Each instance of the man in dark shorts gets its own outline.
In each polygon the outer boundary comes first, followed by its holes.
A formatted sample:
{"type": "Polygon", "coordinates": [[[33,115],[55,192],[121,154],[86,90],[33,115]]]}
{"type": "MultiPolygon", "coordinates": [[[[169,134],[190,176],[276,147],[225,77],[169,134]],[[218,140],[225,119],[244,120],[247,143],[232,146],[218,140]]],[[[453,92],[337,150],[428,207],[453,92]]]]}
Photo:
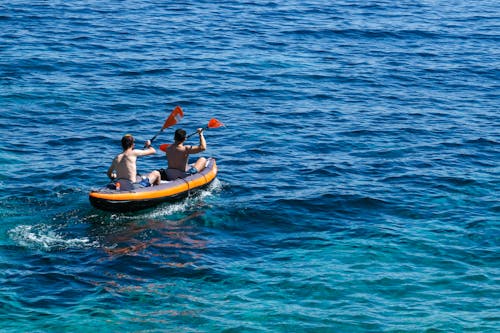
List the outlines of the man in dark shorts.
{"type": "Polygon", "coordinates": [[[172,180],[180,178],[184,178],[192,174],[198,173],[204,169],[207,161],[205,158],[201,157],[193,164],[188,164],[189,155],[199,153],[206,150],[206,142],[204,137],[202,128],[198,128],[197,132],[199,135],[199,145],[193,146],[183,146],[186,139],[186,132],[182,129],[177,129],[174,136],[174,143],[166,148],[166,155],[168,162],[168,168],[160,170],[162,180],[172,180]]]}

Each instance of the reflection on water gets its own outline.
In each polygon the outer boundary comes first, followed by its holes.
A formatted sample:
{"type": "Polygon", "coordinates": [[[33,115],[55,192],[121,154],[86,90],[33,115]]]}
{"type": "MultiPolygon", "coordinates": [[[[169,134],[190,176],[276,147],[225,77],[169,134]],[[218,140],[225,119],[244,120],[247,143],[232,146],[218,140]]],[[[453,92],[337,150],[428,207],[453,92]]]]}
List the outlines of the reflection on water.
{"type": "Polygon", "coordinates": [[[158,248],[173,248],[186,250],[189,249],[200,249],[205,247],[206,241],[195,240],[196,232],[192,227],[183,226],[183,224],[202,215],[204,212],[195,212],[188,216],[177,220],[158,220],[150,219],[140,223],[126,223],[122,228],[116,229],[106,235],[102,242],[104,251],[111,257],[123,255],[132,255],[151,246],[158,248]]]}
{"type": "Polygon", "coordinates": [[[100,247],[93,257],[96,268],[102,271],[101,278],[90,277],[88,282],[96,288],[104,290],[114,296],[129,297],[140,294],[146,294],[152,297],[163,297],[171,292],[172,286],[169,279],[173,277],[184,276],[194,277],[199,276],[207,277],[213,275],[213,270],[206,262],[205,254],[208,244],[207,239],[196,220],[204,215],[204,211],[198,211],[177,219],[157,219],[152,218],[120,221],[105,225],[101,224],[94,224],[89,232],[93,238],[99,239],[100,247]]]}

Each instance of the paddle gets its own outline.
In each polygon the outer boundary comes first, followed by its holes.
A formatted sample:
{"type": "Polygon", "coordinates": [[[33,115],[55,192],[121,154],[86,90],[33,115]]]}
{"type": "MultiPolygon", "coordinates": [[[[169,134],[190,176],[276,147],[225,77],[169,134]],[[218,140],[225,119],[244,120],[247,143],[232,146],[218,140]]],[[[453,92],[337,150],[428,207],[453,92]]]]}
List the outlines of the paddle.
{"type": "MultiPolygon", "coordinates": [[[[218,120],[214,118],[213,118],[211,119],[210,119],[206,127],[201,130],[203,131],[209,129],[218,128],[224,126],[224,124],[218,120]]],[[[163,151],[167,151],[165,150],[171,145],[169,144],[162,144],[158,147],[163,151]]],[[[187,136],[186,139],[199,132],[197,132],[197,131],[187,136]]]]}
{"type": "Polygon", "coordinates": [[[153,142],[161,132],[162,132],[167,128],[172,126],[178,123],[183,118],[184,114],[182,109],[180,106],[176,106],[171,113],[164,123],[161,129],[154,137],[150,139],[151,145],[153,142]]]}
{"type": "MultiPolygon", "coordinates": [[[[213,118],[211,119],[210,119],[206,127],[202,129],[202,131],[213,128],[218,128],[223,126],[225,125],[218,120],[214,118],[213,118]]],[[[186,139],[198,133],[197,131],[187,136],[186,139]]]]}

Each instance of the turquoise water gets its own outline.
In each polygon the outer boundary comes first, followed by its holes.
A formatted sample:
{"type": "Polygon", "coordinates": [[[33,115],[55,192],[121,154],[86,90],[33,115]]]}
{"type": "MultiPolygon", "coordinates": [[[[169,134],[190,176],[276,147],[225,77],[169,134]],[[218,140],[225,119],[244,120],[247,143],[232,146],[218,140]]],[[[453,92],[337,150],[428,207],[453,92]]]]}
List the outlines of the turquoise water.
{"type": "MultiPolygon", "coordinates": [[[[500,325],[499,248],[500,133],[499,129],[500,7],[495,1],[369,1],[364,3],[348,1],[187,1],[127,1],[12,1],[0,3],[0,163],[0,332],[496,332],[500,325]],[[180,202],[133,214],[112,214],[96,210],[88,202],[88,191],[107,182],[105,173],[124,133],[133,133],[140,142],[153,137],[175,105],[182,106],[186,114],[180,125],[190,133],[214,116],[227,126],[207,131],[208,155],[218,159],[219,178],[205,191],[180,202]]],[[[159,154],[138,160],[138,169],[143,172],[166,165],[159,154]]],[[[170,142],[174,129],[166,129],[155,144],[170,142]]]]}

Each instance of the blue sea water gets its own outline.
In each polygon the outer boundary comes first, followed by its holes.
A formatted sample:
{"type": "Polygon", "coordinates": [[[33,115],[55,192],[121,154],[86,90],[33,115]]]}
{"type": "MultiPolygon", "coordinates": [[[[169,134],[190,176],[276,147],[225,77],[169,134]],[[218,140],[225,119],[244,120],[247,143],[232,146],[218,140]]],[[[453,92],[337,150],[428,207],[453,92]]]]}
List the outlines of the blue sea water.
{"type": "MultiPolygon", "coordinates": [[[[0,332],[497,332],[500,325],[500,167],[500,4],[496,1],[319,1],[156,1],[31,1],[0,1],[0,186],[0,332]],[[124,133],[133,133],[139,142],[153,137],[174,106],[181,105],[186,115],[179,125],[191,132],[215,116],[227,126],[207,131],[208,150],[203,155],[216,157],[220,173],[209,189],[179,202],[136,213],[114,214],[95,210],[88,201],[88,191],[107,182],[105,173],[124,133]]],[[[163,155],[140,158],[137,166],[142,173],[166,165],[163,155]]],[[[155,143],[171,142],[173,129],[167,129],[155,143]]]]}

